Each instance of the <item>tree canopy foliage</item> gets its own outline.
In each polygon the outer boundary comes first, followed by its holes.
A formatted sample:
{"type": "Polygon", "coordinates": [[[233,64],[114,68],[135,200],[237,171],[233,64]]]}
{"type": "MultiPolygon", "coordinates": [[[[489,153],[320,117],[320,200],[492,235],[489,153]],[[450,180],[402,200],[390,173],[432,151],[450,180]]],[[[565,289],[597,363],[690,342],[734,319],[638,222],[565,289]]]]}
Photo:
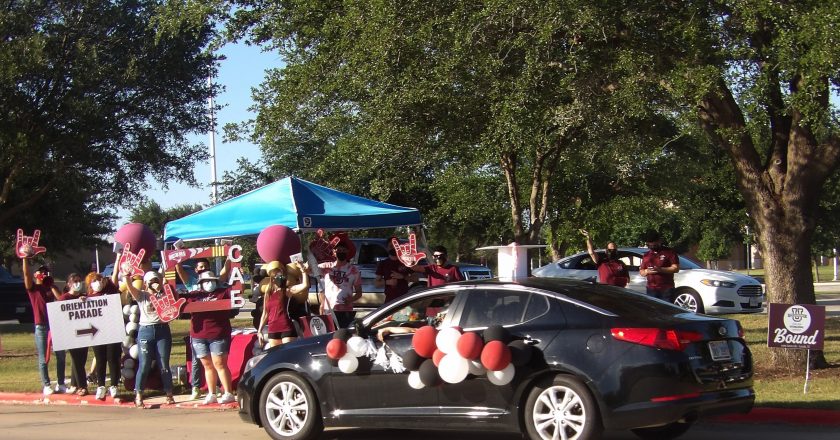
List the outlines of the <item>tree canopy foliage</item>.
{"type": "Polygon", "coordinates": [[[216,57],[207,49],[215,32],[208,22],[193,25],[185,19],[166,22],[166,33],[158,19],[160,2],[144,0],[26,0],[9,2],[0,11],[0,34],[4,35],[0,51],[0,181],[0,239],[5,250],[16,228],[44,230],[44,245],[56,251],[111,231],[114,207],[129,206],[143,197],[147,177],[163,184],[172,181],[194,182],[192,165],[206,156],[198,146],[189,144],[187,134],[208,129],[209,121],[206,112],[207,98],[216,92],[206,81],[214,73],[216,57]]]}

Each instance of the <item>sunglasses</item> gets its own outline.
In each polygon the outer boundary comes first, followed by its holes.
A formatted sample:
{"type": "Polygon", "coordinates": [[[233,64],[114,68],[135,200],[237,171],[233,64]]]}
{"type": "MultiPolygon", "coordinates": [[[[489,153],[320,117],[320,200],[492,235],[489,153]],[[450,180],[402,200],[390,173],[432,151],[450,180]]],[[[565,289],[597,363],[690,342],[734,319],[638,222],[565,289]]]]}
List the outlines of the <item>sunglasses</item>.
{"type": "Polygon", "coordinates": [[[446,254],[433,254],[434,259],[435,258],[439,258],[446,257],[446,254]]]}

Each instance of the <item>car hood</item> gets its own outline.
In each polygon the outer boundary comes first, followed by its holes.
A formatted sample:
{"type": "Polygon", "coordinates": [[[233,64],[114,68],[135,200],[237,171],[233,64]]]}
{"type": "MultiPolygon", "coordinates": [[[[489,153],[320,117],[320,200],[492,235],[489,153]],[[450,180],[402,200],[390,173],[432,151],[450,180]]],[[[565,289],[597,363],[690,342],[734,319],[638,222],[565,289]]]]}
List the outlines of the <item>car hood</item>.
{"type": "Polygon", "coordinates": [[[685,277],[690,277],[700,279],[710,279],[722,281],[729,281],[741,284],[760,284],[755,278],[735,272],[724,271],[708,269],[689,269],[685,270],[682,270],[677,274],[680,278],[685,277]]]}

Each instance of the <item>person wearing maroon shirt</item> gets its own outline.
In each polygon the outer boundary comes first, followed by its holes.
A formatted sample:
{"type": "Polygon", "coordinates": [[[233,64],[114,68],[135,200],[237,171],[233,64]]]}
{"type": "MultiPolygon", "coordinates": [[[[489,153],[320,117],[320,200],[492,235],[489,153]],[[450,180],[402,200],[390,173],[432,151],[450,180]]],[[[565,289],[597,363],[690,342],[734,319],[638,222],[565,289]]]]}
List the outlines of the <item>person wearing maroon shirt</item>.
{"type": "MultiPolygon", "coordinates": [[[[53,393],[49,376],[47,357],[49,326],[46,304],[55,300],[58,292],[54,285],[53,280],[49,275],[49,267],[41,265],[32,275],[29,268],[29,257],[22,258],[22,269],[24,280],[24,285],[32,306],[35,330],[35,339],[38,362],[39,373],[43,388],[43,395],[49,395],[53,393]]],[[[62,363],[61,369],[57,371],[62,376],[65,359],[63,352],[56,356],[56,361],[62,363]]],[[[63,377],[59,377],[61,381],[58,385],[63,385],[63,377]]]]}
{"type": "Polygon", "coordinates": [[[416,265],[411,268],[416,272],[426,273],[427,281],[427,286],[432,287],[441,286],[451,282],[463,281],[463,277],[457,267],[447,263],[447,251],[445,247],[441,246],[436,246],[433,252],[433,258],[436,263],[425,266],[416,265]]]}
{"type": "MultiPolygon", "coordinates": [[[[193,355],[199,359],[205,372],[205,380],[208,387],[208,393],[203,402],[205,405],[213,403],[232,403],[235,399],[232,390],[232,383],[231,374],[227,364],[231,340],[230,310],[215,310],[202,312],[192,312],[190,318],[190,336],[193,355]],[[217,379],[221,382],[224,393],[217,401],[216,394],[217,379]]],[[[212,271],[202,271],[197,280],[200,290],[194,290],[181,296],[186,297],[188,303],[230,299],[230,288],[218,287],[218,279],[212,271]]]]}
{"type": "Polygon", "coordinates": [[[640,268],[640,275],[647,277],[647,294],[669,302],[673,302],[673,294],[675,286],[674,279],[674,274],[680,271],[678,255],[673,249],[663,246],[661,238],[658,232],[650,232],[646,234],[645,241],[649,251],[644,254],[640,268]]]}
{"type": "Polygon", "coordinates": [[[384,288],[385,298],[385,303],[406,294],[409,288],[409,283],[415,276],[412,270],[401,263],[397,257],[396,250],[392,247],[388,247],[388,258],[379,262],[375,273],[376,277],[374,283],[377,288],[384,288]]]}
{"type": "MultiPolygon", "coordinates": [[[[108,391],[112,398],[116,398],[121,372],[120,359],[122,352],[122,343],[116,343],[99,345],[93,347],[94,356],[96,365],[95,374],[98,386],[96,393],[96,399],[105,401],[106,396],[106,367],[109,373],[110,383],[108,391]]],[[[108,295],[117,295],[111,300],[120,302],[120,292],[115,280],[118,274],[119,270],[114,267],[113,278],[106,278],[101,274],[97,273],[91,274],[86,278],[90,280],[87,289],[87,297],[94,297],[108,295]]]]}
{"type": "MultiPolygon", "coordinates": [[[[84,396],[88,394],[85,366],[86,365],[89,347],[80,347],[69,350],[71,358],[71,384],[75,389],[71,388],[71,391],[80,396],[84,396]]],[[[56,300],[63,301],[78,299],[85,300],[86,296],[85,286],[79,274],[75,273],[68,274],[65,292],[56,300]]]]}
{"type": "Polygon", "coordinates": [[[599,282],[605,284],[621,287],[626,287],[629,281],[629,273],[627,267],[622,261],[618,259],[618,251],[615,242],[608,242],[606,247],[605,258],[600,258],[593,248],[593,244],[589,234],[586,230],[581,229],[580,232],[586,237],[587,249],[588,253],[593,261],[597,266],[599,282]]]}
{"type": "Polygon", "coordinates": [[[265,340],[262,330],[264,326],[268,327],[267,337],[269,348],[290,342],[298,336],[289,312],[294,296],[308,292],[310,285],[306,267],[299,262],[292,263],[289,267],[293,267],[300,275],[300,283],[289,286],[289,278],[286,266],[278,261],[271,261],[264,266],[268,274],[269,282],[267,286],[268,290],[263,298],[263,310],[257,330],[258,339],[262,346],[265,340]]]}

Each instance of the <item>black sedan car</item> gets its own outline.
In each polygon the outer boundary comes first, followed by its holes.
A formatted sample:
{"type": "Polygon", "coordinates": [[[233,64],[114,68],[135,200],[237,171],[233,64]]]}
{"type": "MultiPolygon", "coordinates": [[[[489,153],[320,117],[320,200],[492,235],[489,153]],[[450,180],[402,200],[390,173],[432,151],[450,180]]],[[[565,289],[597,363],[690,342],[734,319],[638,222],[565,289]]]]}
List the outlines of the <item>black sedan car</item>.
{"type": "MultiPolygon", "coordinates": [[[[324,427],[478,430],[527,433],[531,439],[597,439],[603,430],[631,430],[641,438],[663,439],[679,437],[701,416],[750,411],[754,402],[752,358],[738,321],[690,313],[679,307],[628,290],[574,280],[530,278],[510,282],[495,280],[459,283],[409,294],[386,304],[356,322],[354,333],[375,342],[377,332],[386,327],[416,327],[444,314],[438,328],[459,327],[466,333],[501,324],[512,338],[533,348],[528,362],[516,367],[512,380],[500,386],[478,371],[460,382],[420,387],[408,380],[409,371],[398,373],[360,356],[358,368],[348,375],[326,356],[332,334],[299,340],[270,350],[250,360],[237,388],[242,419],[264,427],[273,439],[314,439],[324,427]]],[[[412,330],[391,331],[385,340],[390,350],[404,356],[412,347],[412,330]]]]}

